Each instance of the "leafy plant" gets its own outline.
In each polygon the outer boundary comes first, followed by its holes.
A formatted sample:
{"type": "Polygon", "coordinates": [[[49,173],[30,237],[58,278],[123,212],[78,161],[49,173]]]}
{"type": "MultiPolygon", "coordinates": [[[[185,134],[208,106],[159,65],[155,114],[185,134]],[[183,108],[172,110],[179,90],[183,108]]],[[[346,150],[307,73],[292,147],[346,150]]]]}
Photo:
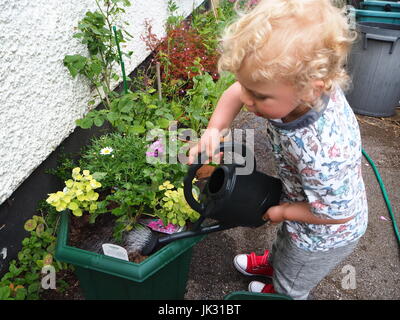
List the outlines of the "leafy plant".
{"type": "MultiPolygon", "coordinates": [[[[81,43],[86,45],[88,52],[88,57],[79,54],[71,55],[66,55],[64,59],[64,64],[68,69],[73,78],[80,74],[88,79],[97,92],[97,96],[101,98],[106,108],[110,110],[112,99],[119,95],[112,90],[111,83],[112,79],[116,81],[120,78],[113,68],[115,64],[120,62],[116,43],[112,28],[114,23],[118,20],[120,13],[126,12],[123,7],[131,6],[129,0],[103,0],[100,4],[100,0],[95,0],[98,9],[94,12],[87,12],[84,18],[78,24],[79,32],[75,33],[73,37],[81,40],[81,43]]],[[[125,42],[125,37],[132,38],[130,34],[122,29],[118,29],[117,34],[119,42],[125,42]]],[[[123,53],[122,54],[130,57],[133,52],[123,53]]],[[[88,104],[93,105],[95,100],[91,100],[88,104]]],[[[80,126],[81,122],[76,122],[80,126]]]]}
{"type": "Polygon", "coordinates": [[[188,221],[194,222],[200,218],[200,214],[192,209],[188,204],[185,199],[184,194],[182,186],[177,188],[169,181],[165,181],[162,185],[159,186],[159,190],[163,191],[164,193],[163,197],[156,203],[155,213],[163,222],[165,226],[170,223],[181,226],[185,226],[188,221]]]}
{"type": "Polygon", "coordinates": [[[151,142],[146,142],[144,139],[133,134],[110,133],[99,138],[94,138],[89,146],[83,151],[80,166],[101,175],[101,183],[103,188],[109,190],[108,194],[105,199],[98,203],[103,207],[110,208],[112,214],[118,217],[114,231],[114,236],[116,240],[120,240],[124,230],[128,231],[135,225],[137,217],[143,213],[149,213],[152,206],[158,195],[158,186],[167,179],[181,183],[186,172],[185,166],[181,164],[171,164],[160,162],[153,162],[149,163],[147,157],[162,157],[162,152],[151,156],[151,142]],[[103,155],[101,151],[106,148],[112,151],[103,155]]]}
{"type": "Polygon", "coordinates": [[[166,27],[167,33],[165,37],[159,39],[152,31],[152,27],[150,21],[145,21],[146,33],[142,38],[149,49],[155,52],[155,61],[160,63],[162,75],[162,88],[163,94],[170,98],[177,96],[184,96],[186,90],[192,87],[192,78],[202,72],[209,72],[216,80],[218,77],[216,68],[217,62],[217,53],[207,49],[205,42],[197,30],[188,21],[182,21],[178,24],[168,25],[166,27]],[[201,66],[196,69],[196,65],[201,66]]]}
{"type": "Polygon", "coordinates": [[[63,148],[64,147],[61,147],[61,151],[59,157],[57,158],[56,167],[54,168],[50,168],[45,170],[45,173],[53,175],[64,181],[68,180],[70,178],[72,169],[76,166],[76,162],[72,153],[65,152],[63,148]]]}
{"type": "Polygon", "coordinates": [[[185,105],[184,112],[184,116],[180,118],[180,121],[183,125],[192,129],[198,134],[200,134],[200,130],[206,128],[209,120],[214,110],[218,100],[224,91],[235,81],[235,77],[229,73],[225,73],[216,81],[207,73],[197,75],[193,79],[194,84],[193,88],[188,90],[187,95],[180,104],[185,105]]]}
{"type": "Polygon", "coordinates": [[[22,248],[15,259],[10,262],[9,271],[0,279],[0,300],[21,300],[26,299],[35,300],[40,298],[41,286],[41,270],[46,265],[52,265],[56,272],[68,269],[69,265],[54,260],[56,238],[55,235],[58,223],[58,213],[43,201],[39,203],[38,210],[42,215],[35,215],[25,223],[24,228],[31,234],[22,241],[22,248]]]}
{"type": "Polygon", "coordinates": [[[155,93],[155,89],[151,88],[144,92],[142,91],[128,93],[118,98],[113,99],[110,105],[110,109],[92,110],[82,119],[76,122],[84,129],[90,128],[94,125],[101,127],[105,121],[107,121],[121,133],[128,133],[142,135],[146,132],[146,129],[161,128],[168,128],[169,122],[173,120],[174,116],[165,100],[160,101],[155,93]]]}
{"type": "MultiPolygon", "coordinates": [[[[58,212],[64,211],[68,208],[76,216],[82,216],[83,212],[86,211],[93,214],[98,208],[97,200],[99,196],[99,194],[93,190],[101,187],[101,183],[95,180],[88,170],[83,170],[82,175],[78,166],[72,170],[72,179],[65,181],[65,186],[64,190],[49,194],[49,196],[46,201],[51,205],[55,207],[58,212]]],[[[32,223],[35,221],[29,221],[32,223]]]]}

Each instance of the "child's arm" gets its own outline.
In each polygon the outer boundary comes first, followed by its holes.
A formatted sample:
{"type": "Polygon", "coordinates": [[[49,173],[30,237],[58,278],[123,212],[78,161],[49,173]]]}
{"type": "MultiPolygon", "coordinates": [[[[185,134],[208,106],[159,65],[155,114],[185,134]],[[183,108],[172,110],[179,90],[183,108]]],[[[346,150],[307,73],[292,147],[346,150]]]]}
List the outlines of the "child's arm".
{"type": "Polygon", "coordinates": [[[311,210],[310,206],[308,202],[296,202],[294,203],[285,203],[275,206],[274,206],[267,210],[263,217],[265,220],[269,220],[273,223],[277,223],[281,222],[285,220],[292,221],[302,222],[310,224],[342,224],[350,221],[353,217],[342,219],[326,219],[320,218],[313,214],[311,210]]]}
{"type": "Polygon", "coordinates": [[[241,90],[241,86],[239,82],[235,82],[223,93],[218,102],[216,107],[210,120],[207,128],[218,129],[220,132],[224,129],[229,129],[233,121],[239,112],[243,105],[243,103],[240,98],[241,90]]]}
{"type": "Polygon", "coordinates": [[[188,164],[192,164],[197,154],[205,150],[210,157],[219,145],[223,130],[229,129],[233,121],[239,112],[243,105],[243,103],[240,98],[241,90],[241,86],[239,82],[235,82],[223,93],[219,100],[208,125],[207,129],[202,136],[198,144],[189,150],[189,160],[188,164]]]}

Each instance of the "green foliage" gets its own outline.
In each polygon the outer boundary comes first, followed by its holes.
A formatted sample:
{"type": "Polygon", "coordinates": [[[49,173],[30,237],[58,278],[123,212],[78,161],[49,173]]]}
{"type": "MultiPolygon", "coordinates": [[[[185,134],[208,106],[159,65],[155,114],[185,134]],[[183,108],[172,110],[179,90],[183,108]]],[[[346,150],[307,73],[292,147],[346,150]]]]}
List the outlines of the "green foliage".
{"type": "Polygon", "coordinates": [[[163,197],[156,202],[155,215],[162,219],[163,223],[165,226],[170,223],[181,226],[185,226],[188,220],[194,222],[200,218],[200,214],[192,209],[188,204],[185,199],[183,189],[182,187],[176,188],[170,181],[166,181],[161,185],[159,186],[159,190],[164,192],[163,197]]]}
{"type": "MultiPolygon", "coordinates": [[[[89,170],[83,170],[82,175],[78,166],[72,170],[72,179],[65,180],[65,186],[64,190],[49,194],[49,196],[46,201],[51,205],[55,207],[58,213],[68,208],[76,216],[82,216],[84,210],[90,213],[96,212],[98,208],[97,200],[99,196],[99,194],[93,190],[101,187],[101,183],[100,183],[94,179],[89,170]]],[[[34,221],[28,220],[28,227],[32,228],[34,221]]]]}
{"type": "Polygon", "coordinates": [[[167,28],[172,28],[180,25],[184,18],[182,15],[177,15],[177,12],[179,8],[173,0],[168,0],[167,8],[168,16],[166,23],[167,28]]]}
{"type": "Polygon", "coordinates": [[[70,178],[72,169],[76,166],[76,162],[73,158],[73,157],[72,153],[68,153],[62,150],[60,153],[59,157],[57,159],[56,167],[54,168],[50,168],[45,170],[45,173],[53,175],[64,181],[68,180],[70,178]]]}
{"type": "Polygon", "coordinates": [[[97,138],[93,138],[90,143],[82,152],[82,156],[79,162],[80,166],[86,168],[91,172],[102,173],[103,177],[101,181],[103,188],[114,188],[121,189],[126,188],[126,183],[134,183],[136,184],[152,182],[157,186],[164,180],[160,181],[163,177],[174,180],[179,180],[183,178],[184,166],[180,164],[173,165],[161,163],[155,166],[150,166],[146,158],[146,152],[149,148],[150,142],[146,142],[145,139],[133,134],[110,133],[97,138]],[[113,150],[108,154],[101,154],[101,150],[108,148],[113,150]]]}
{"type": "Polygon", "coordinates": [[[218,100],[222,94],[230,85],[234,83],[235,79],[233,75],[229,73],[225,73],[216,81],[207,73],[206,73],[193,77],[194,85],[192,89],[188,90],[187,95],[180,103],[185,106],[184,109],[185,116],[179,121],[199,134],[201,130],[206,128],[209,120],[214,110],[218,100]]]}
{"type": "Polygon", "coordinates": [[[158,186],[167,179],[178,183],[182,182],[184,174],[186,173],[185,166],[181,164],[170,164],[159,162],[155,162],[150,164],[147,160],[146,152],[149,148],[150,143],[146,142],[144,139],[133,134],[110,133],[99,138],[93,139],[91,144],[83,151],[80,165],[91,171],[101,175],[101,181],[103,188],[111,190],[109,194],[103,201],[99,202],[103,207],[112,207],[111,213],[118,217],[114,233],[115,240],[121,239],[123,230],[129,231],[134,225],[138,216],[143,213],[150,213],[150,209],[157,198],[158,186]],[[108,154],[100,154],[104,148],[108,148],[113,151],[108,154]]]}
{"type": "Polygon", "coordinates": [[[22,249],[18,254],[16,259],[11,261],[8,272],[0,279],[0,300],[22,300],[27,299],[32,300],[36,300],[40,298],[41,286],[41,271],[44,265],[52,265],[56,271],[64,270],[68,268],[67,264],[52,260],[55,253],[55,245],[56,239],[55,234],[58,223],[58,217],[57,212],[43,201],[39,203],[38,210],[42,215],[35,215],[25,223],[25,230],[29,232],[30,236],[25,238],[22,242],[22,249]]]}
{"type": "Polygon", "coordinates": [[[151,88],[144,92],[140,91],[126,94],[118,98],[113,99],[110,104],[110,109],[94,110],[90,111],[83,119],[77,120],[76,124],[85,129],[89,128],[95,125],[101,127],[105,121],[107,121],[121,133],[130,133],[139,135],[143,135],[147,129],[160,128],[165,129],[174,118],[173,114],[170,109],[168,104],[162,100],[160,101],[155,93],[155,90],[151,88]]]}
{"type": "MultiPolygon", "coordinates": [[[[84,18],[78,24],[79,32],[75,33],[73,37],[78,39],[88,48],[88,57],[77,54],[73,55],[66,55],[64,59],[64,64],[68,69],[72,77],[76,77],[77,75],[81,75],[88,79],[97,92],[98,97],[102,97],[102,91],[106,99],[103,102],[106,107],[110,109],[110,103],[118,94],[112,91],[111,82],[112,79],[117,81],[120,78],[113,68],[116,63],[120,63],[116,42],[113,33],[112,27],[118,18],[120,13],[126,12],[122,6],[130,6],[129,0],[103,0],[101,4],[96,0],[98,9],[94,12],[87,12],[84,18]]],[[[125,37],[130,38],[133,36],[120,28],[117,32],[119,42],[125,42],[125,37]]],[[[126,53],[122,52],[122,54],[130,57],[132,52],[126,53]]],[[[92,100],[90,104],[95,103],[92,100]]]]}

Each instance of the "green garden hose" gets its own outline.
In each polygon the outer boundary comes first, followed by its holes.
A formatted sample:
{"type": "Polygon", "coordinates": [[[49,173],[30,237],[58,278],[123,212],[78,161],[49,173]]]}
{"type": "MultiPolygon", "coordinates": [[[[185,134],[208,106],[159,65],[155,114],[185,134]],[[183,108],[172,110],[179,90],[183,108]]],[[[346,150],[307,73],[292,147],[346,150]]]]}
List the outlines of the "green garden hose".
{"type": "Polygon", "coordinates": [[[390,215],[396,237],[399,244],[400,246],[400,237],[399,232],[396,221],[387,192],[378,170],[374,163],[367,153],[366,153],[364,149],[362,149],[362,153],[365,157],[371,166],[379,183],[384,199],[390,215]]]}

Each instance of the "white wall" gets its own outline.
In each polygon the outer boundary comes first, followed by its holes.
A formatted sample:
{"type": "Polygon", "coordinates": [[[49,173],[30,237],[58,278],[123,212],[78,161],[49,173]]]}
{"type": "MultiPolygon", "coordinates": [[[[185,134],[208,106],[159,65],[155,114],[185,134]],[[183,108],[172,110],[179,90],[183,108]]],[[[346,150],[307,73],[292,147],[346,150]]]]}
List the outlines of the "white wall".
{"type": "MultiPolygon", "coordinates": [[[[0,204],[4,202],[17,188],[48,156],[60,143],[72,133],[75,127],[75,120],[81,118],[87,111],[87,102],[92,99],[88,84],[82,77],[72,78],[63,64],[63,57],[68,54],[86,54],[85,47],[72,37],[78,22],[88,10],[94,11],[96,7],[94,0],[70,0],[66,1],[56,0],[0,0],[0,204]]],[[[139,36],[145,32],[143,23],[146,17],[153,20],[153,31],[159,35],[164,34],[163,28],[167,13],[167,0],[131,0],[131,5],[122,19],[130,23],[126,30],[134,36],[124,49],[126,51],[135,51],[130,61],[124,58],[127,74],[134,70],[149,54],[139,36]]],[[[179,12],[187,16],[203,0],[174,0],[181,10],[179,12]]]]}

